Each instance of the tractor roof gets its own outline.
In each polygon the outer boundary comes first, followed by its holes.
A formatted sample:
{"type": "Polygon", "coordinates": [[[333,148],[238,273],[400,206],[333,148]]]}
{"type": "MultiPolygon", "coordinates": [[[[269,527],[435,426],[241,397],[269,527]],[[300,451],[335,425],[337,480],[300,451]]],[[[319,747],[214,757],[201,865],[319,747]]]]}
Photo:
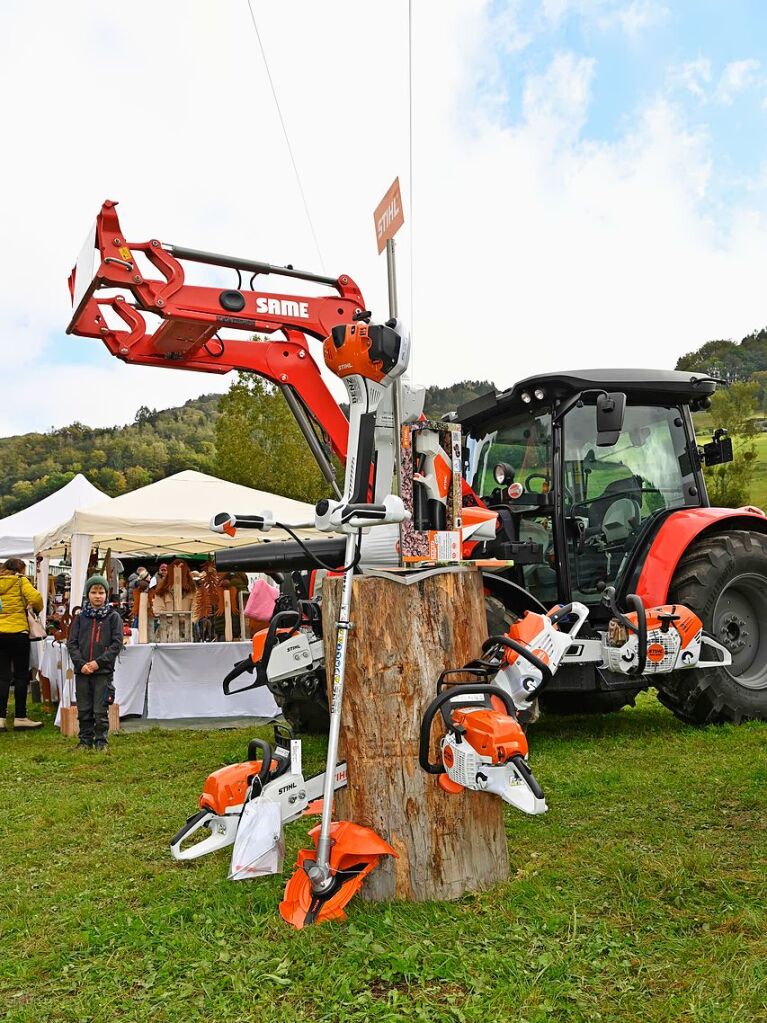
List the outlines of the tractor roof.
{"type": "Polygon", "coordinates": [[[601,390],[612,392],[622,391],[635,400],[639,399],[648,403],[689,403],[709,395],[716,390],[718,382],[705,374],[668,370],[626,369],[616,368],[568,371],[530,376],[502,392],[491,391],[460,406],[456,414],[457,421],[464,423],[475,418],[483,419],[495,412],[508,411],[514,408],[534,408],[543,405],[549,406],[552,401],[566,399],[582,391],[601,390]],[[533,395],[536,389],[543,390],[545,397],[531,403],[522,402],[522,393],[533,395]]]}

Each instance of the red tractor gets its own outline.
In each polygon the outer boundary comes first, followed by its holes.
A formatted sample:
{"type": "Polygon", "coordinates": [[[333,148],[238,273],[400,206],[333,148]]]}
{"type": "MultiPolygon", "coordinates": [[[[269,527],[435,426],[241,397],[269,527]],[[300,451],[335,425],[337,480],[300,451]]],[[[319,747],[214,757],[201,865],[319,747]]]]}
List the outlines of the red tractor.
{"type": "MultiPolygon", "coordinates": [[[[529,378],[500,394],[492,392],[461,407],[456,415],[464,434],[466,483],[482,502],[499,513],[500,528],[493,553],[500,553],[504,542],[528,541],[534,554],[503,576],[486,576],[487,588],[514,612],[577,600],[590,607],[589,624],[606,623],[612,614],[602,597],[612,587],[620,604],[636,592],[648,607],[679,602],[697,612],[707,633],[731,651],[732,665],[658,676],[658,698],[683,721],[701,724],[767,717],[767,517],[752,506],[735,510],[709,507],[702,467],[732,460],[732,443],[717,430],[711,443],[698,447],[690,413],[707,408],[718,382],[704,375],[673,371],[604,369],[548,374],[529,378]]],[[[541,699],[553,711],[617,710],[650,683],[585,665],[562,665],[541,699]]]]}
{"type": "MultiPolygon", "coordinates": [[[[605,596],[624,605],[630,592],[638,594],[647,606],[681,603],[697,612],[707,633],[730,650],[732,665],[658,675],[659,699],[681,719],[699,724],[767,717],[767,518],[758,508],[720,509],[709,507],[702,468],[732,459],[731,442],[718,430],[709,444],[698,447],[690,413],[707,408],[718,381],[697,373],[643,370],[593,370],[530,377],[501,394],[492,391],[457,410],[464,437],[464,505],[485,505],[499,515],[495,541],[468,546],[465,554],[515,560],[512,570],[485,575],[491,615],[513,616],[575,600],[587,605],[595,629],[612,617],[605,596]]],[[[102,206],[70,281],[74,312],[68,332],[103,340],[113,354],[129,363],[220,373],[243,368],[272,380],[281,390],[327,480],[337,490],[330,453],[345,459],[348,422],[325,386],[306,337],[325,339],[334,326],[365,316],[362,294],[349,276],[330,277],[158,242],[128,242],[122,233],[113,201],[102,206]],[[181,260],[235,270],[236,288],[187,285],[181,260]],[[334,292],[318,297],[254,291],[254,281],[265,274],[302,280],[334,292]],[[147,314],[160,319],[156,330],[148,324],[147,314]],[[278,340],[253,339],[277,333],[278,340]]],[[[652,683],[644,677],[616,674],[588,663],[564,663],[541,698],[551,710],[582,711],[619,709],[652,683]]],[[[255,547],[246,567],[287,571],[308,566],[303,549],[286,542],[255,547]]],[[[344,540],[317,541],[326,564],[343,557],[344,540]]],[[[219,565],[243,564],[244,548],[218,556],[219,565]]],[[[391,432],[391,413],[385,410],[375,428],[391,432]]]]}

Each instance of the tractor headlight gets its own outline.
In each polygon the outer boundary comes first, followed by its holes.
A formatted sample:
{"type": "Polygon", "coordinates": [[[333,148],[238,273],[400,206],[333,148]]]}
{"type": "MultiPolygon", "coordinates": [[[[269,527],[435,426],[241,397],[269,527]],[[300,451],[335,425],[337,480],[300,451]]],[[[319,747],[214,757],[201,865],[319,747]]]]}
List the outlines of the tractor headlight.
{"type": "Polygon", "coordinates": [[[522,392],[520,396],[523,403],[527,404],[531,403],[532,399],[531,395],[527,392],[522,392]]]}
{"type": "Polygon", "coordinates": [[[534,392],[534,397],[535,395],[536,400],[541,401],[545,398],[545,391],[540,388],[536,388],[534,392]]]}
{"type": "Polygon", "coordinates": [[[500,462],[494,466],[493,475],[495,482],[501,487],[513,481],[514,477],[514,472],[512,467],[506,463],[500,462]]]}

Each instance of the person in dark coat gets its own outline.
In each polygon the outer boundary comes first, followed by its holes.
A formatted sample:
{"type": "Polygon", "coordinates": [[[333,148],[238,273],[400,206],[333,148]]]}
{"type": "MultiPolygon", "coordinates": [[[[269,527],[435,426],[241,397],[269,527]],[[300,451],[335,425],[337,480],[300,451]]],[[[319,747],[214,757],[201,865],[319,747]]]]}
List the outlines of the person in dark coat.
{"type": "Polygon", "coordinates": [[[123,647],[123,624],[119,613],[107,603],[108,591],[107,579],[95,574],[86,582],[84,603],[81,613],[71,624],[67,643],[76,678],[76,699],[78,711],[79,739],[77,749],[106,751],[108,732],[108,707],[115,700],[113,679],[116,659],[123,647]]]}

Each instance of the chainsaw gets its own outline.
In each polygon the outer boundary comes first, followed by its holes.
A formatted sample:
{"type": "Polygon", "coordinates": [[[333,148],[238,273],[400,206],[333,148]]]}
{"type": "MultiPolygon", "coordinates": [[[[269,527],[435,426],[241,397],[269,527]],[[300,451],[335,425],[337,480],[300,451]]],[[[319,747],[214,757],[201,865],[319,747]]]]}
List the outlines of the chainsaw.
{"type": "MultiPolygon", "coordinates": [[[[305,779],[302,773],[300,740],[293,739],[291,731],[282,725],[274,723],[274,747],[264,740],[254,739],[249,743],[247,761],[220,768],[209,775],[204,784],[198,811],[189,818],[169,844],[175,860],[192,860],[234,844],[244,805],[254,799],[279,805],[283,824],[291,822],[308,813],[319,813],[325,780],[325,772],[305,779]],[[211,833],[207,838],[185,846],[185,842],[204,827],[211,833]]],[[[342,788],[347,784],[346,763],[338,763],[333,780],[333,791],[342,788]]]]}
{"type": "Polygon", "coordinates": [[[545,615],[529,611],[502,636],[492,636],[482,645],[484,664],[496,664],[498,670],[492,682],[509,693],[519,713],[529,712],[534,701],[562,664],[591,664],[614,673],[631,676],[656,675],[684,669],[726,666],[731,663],[731,655],[725,647],[704,633],[700,619],[689,609],[681,605],[664,605],[646,609],[639,595],[631,594],[627,599],[632,610],[626,614],[618,608],[613,587],[607,587],[603,598],[613,614],[606,631],[594,630],[591,638],[581,637],[580,631],[589,613],[585,605],[575,602],[553,608],[545,615]],[[705,647],[715,651],[720,659],[700,660],[705,647]]]}
{"type": "Polygon", "coordinates": [[[275,612],[267,627],[253,635],[251,655],[236,663],[223,681],[224,695],[236,695],[265,685],[276,697],[288,697],[297,692],[306,697],[312,697],[325,687],[324,655],[319,607],[316,602],[301,600],[298,609],[275,612]],[[254,681],[233,690],[232,684],[240,675],[255,672],[254,681]]]}
{"type": "MultiPolygon", "coordinates": [[[[512,697],[503,689],[486,682],[450,685],[446,678],[455,671],[441,673],[437,686],[438,694],[425,711],[420,730],[419,763],[425,772],[438,776],[440,786],[448,793],[457,794],[464,790],[489,792],[530,815],[543,814],[547,809],[544,793],[527,763],[528,749],[527,739],[518,720],[512,697]],[[429,754],[433,722],[439,711],[447,730],[440,744],[440,762],[431,762],[429,754]]],[[[484,679],[493,668],[479,665],[458,670],[463,674],[473,674],[484,679]]]]}
{"type": "Polygon", "coordinates": [[[529,712],[537,695],[553,677],[568,652],[577,640],[578,634],[588,616],[588,608],[578,601],[555,607],[545,614],[527,611],[522,618],[512,624],[504,636],[491,636],[482,646],[483,654],[492,658],[499,666],[493,683],[509,694],[519,712],[529,712]],[[569,631],[564,631],[560,626],[569,623],[569,631]]]}

